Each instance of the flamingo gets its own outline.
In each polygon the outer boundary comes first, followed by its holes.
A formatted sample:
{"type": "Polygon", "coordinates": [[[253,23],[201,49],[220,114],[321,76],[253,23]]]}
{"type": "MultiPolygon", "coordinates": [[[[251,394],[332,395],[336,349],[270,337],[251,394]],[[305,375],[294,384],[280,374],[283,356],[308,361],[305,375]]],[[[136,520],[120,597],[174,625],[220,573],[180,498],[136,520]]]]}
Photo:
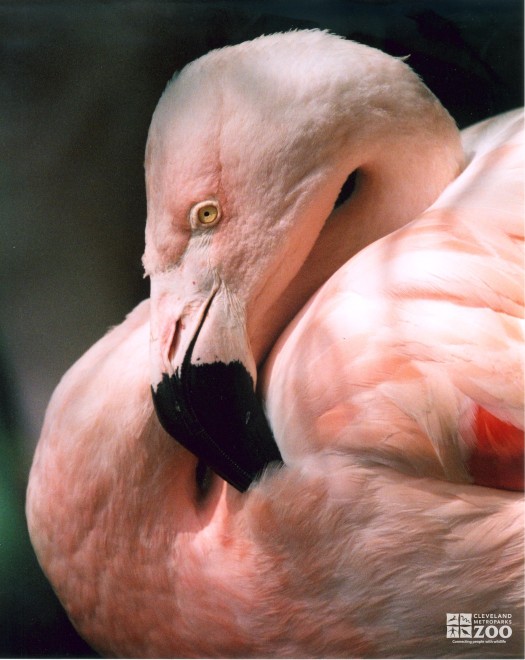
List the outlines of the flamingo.
{"type": "Polygon", "coordinates": [[[166,89],[152,120],[146,154],[148,213],[144,266],[151,280],[151,297],[94,346],[66,374],[52,396],[30,474],[27,497],[28,526],[38,558],[79,632],[104,654],[134,657],[388,657],[494,655],[489,644],[459,645],[445,637],[446,612],[511,613],[514,633],[506,641],[505,654],[522,653],[523,548],[522,481],[523,382],[520,141],[521,115],[513,112],[473,127],[460,135],[449,115],[405,63],[373,49],[315,30],[264,37],[211,53],[189,65],[166,89]]]}

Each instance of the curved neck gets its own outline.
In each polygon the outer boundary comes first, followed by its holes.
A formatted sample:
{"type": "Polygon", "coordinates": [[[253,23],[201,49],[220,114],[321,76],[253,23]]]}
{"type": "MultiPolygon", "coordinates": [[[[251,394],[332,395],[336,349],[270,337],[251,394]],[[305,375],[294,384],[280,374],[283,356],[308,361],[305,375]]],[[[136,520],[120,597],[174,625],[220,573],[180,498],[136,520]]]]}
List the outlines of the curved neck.
{"type": "Polygon", "coordinates": [[[370,140],[361,160],[349,159],[343,166],[343,172],[357,171],[355,190],[349,199],[329,215],[311,251],[298,272],[281,295],[266,312],[262,323],[253,323],[254,327],[263,329],[261,333],[252,338],[252,347],[257,364],[262,363],[276,338],[312,295],[344,264],[367,246],[412,221],[427,209],[463,169],[464,161],[459,132],[450,116],[438,103],[433,102],[434,117],[420,122],[421,126],[412,125],[410,132],[402,127],[388,126],[370,140]]]}

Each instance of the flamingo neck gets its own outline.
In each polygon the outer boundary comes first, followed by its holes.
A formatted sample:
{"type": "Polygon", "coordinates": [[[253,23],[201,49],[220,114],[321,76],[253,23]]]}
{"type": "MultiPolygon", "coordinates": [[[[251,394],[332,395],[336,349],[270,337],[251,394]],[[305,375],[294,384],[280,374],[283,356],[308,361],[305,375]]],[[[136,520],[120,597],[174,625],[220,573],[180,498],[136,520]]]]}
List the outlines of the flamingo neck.
{"type": "Polygon", "coordinates": [[[256,327],[263,328],[252,339],[252,347],[257,364],[261,365],[278,336],[314,293],[344,264],[369,245],[412,221],[433,204],[444,190],[463,170],[464,159],[459,132],[450,116],[436,101],[433,105],[434,119],[426,122],[419,128],[415,126],[409,131],[402,126],[396,129],[390,126],[374,139],[370,139],[371,146],[366,147],[361,160],[350,159],[342,165],[342,171],[358,173],[354,192],[342,206],[332,211],[324,223],[311,251],[295,276],[265,314],[263,322],[259,322],[256,327]]]}

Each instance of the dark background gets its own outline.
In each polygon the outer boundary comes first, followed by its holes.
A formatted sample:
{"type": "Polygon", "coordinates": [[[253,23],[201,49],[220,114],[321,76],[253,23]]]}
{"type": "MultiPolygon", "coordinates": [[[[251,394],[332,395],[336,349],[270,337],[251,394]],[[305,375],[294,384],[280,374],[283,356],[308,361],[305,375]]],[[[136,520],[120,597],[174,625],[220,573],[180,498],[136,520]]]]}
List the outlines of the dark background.
{"type": "Polygon", "coordinates": [[[398,1],[366,0],[227,2],[202,1],[0,2],[0,591],[0,657],[95,657],[74,633],[37,566],[28,541],[23,514],[24,491],[29,465],[48,400],[61,375],[87,348],[149,292],[141,270],[145,208],[143,154],[149,122],[157,100],[174,71],[210,49],[285,29],[321,27],[397,55],[410,55],[409,62],[462,126],[522,104],[523,17],[521,0],[398,1]]]}

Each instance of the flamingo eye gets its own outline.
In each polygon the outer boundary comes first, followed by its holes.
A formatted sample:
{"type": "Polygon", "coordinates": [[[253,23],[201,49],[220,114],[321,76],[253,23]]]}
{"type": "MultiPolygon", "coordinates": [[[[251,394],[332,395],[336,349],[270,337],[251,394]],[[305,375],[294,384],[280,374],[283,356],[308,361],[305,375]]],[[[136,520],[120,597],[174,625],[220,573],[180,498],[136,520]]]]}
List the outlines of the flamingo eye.
{"type": "Polygon", "coordinates": [[[219,222],[221,215],[219,203],[212,200],[201,202],[192,207],[190,214],[190,219],[191,223],[194,228],[201,227],[211,227],[219,222]]]}

